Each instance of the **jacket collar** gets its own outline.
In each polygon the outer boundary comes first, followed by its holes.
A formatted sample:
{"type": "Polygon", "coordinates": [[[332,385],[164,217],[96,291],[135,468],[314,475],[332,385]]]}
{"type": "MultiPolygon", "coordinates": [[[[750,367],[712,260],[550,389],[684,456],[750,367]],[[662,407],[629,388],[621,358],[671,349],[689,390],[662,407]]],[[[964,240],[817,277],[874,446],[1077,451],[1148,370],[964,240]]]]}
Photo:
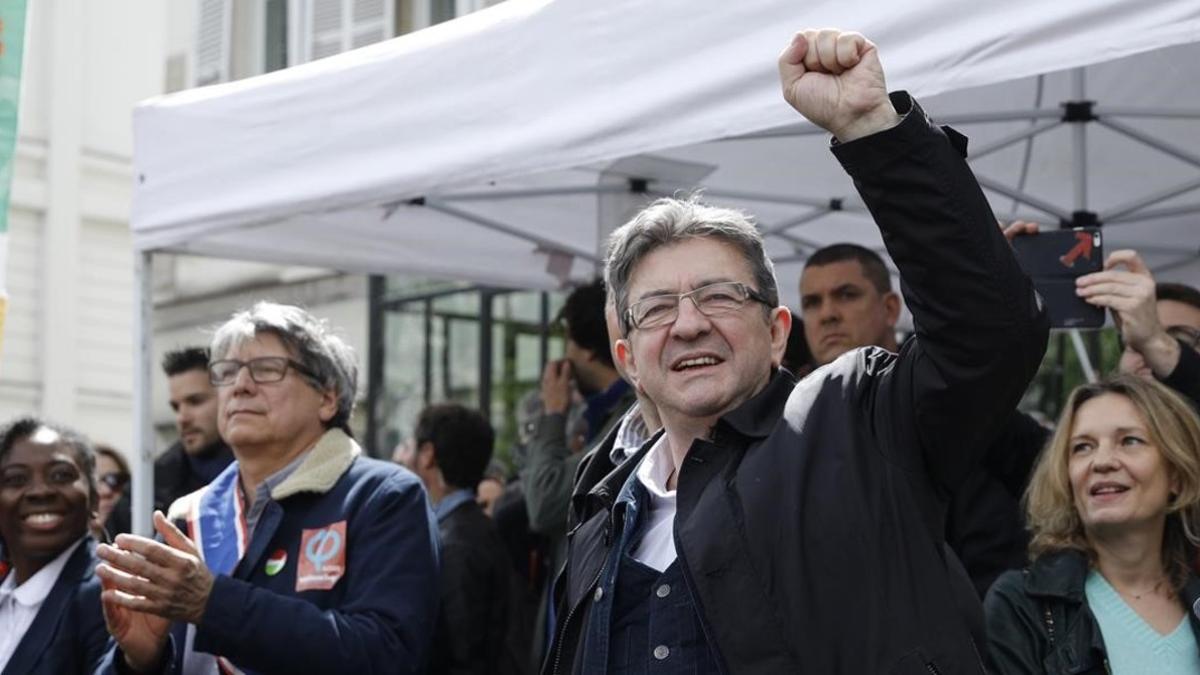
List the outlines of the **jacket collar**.
{"type": "Polygon", "coordinates": [[[49,593],[43,601],[32,623],[18,644],[3,672],[8,673],[30,673],[56,635],[57,627],[63,620],[80,584],[92,579],[96,562],[95,553],[96,542],[88,535],[84,541],[76,546],[62,569],[49,593]]]}
{"type": "Polygon", "coordinates": [[[271,490],[271,497],[277,501],[301,492],[325,493],[329,491],[362,451],[358,444],[340,429],[329,429],[318,441],[298,468],[282,482],[271,490]]]}
{"type": "Polygon", "coordinates": [[[1085,596],[1085,583],[1089,568],[1088,560],[1081,551],[1067,550],[1041,556],[1031,565],[1026,581],[1026,590],[1032,596],[1060,598],[1076,603],[1083,603],[1085,596]]]}
{"type": "Polygon", "coordinates": [[[751,438],[765,438],[779,422],[784,407],[796,383],[792,375],[786,370],[775,368],[766,386],[759,392],[737,408],[723,416],[720,420],[738,433],[751,438]]]}
{"type": "MultiPolygon", "coordinates": [[[[642,460],[664,431],[662,429],[646,440],[638,451],[612,470],[591,489],[588,494],[600,500],[606,508],[612,505],[615,496],[619,493],[642,460]]],[[[604,457],[600,456],[595,459],[603,461],[604,457]]]]}
{"type": "MultiPolygon", "coordinates": [[[[720,419],[718,425],[723,423],[741,435],[753,438],[763,438],[769,435],[778,422],[790,394],[796,383],[793,376],[784,369],[776,368],[763,390],[720,419]]],[[[643,443],[640,449],[611,471],[590,490],[588,495],[602,499],[606,506],[612,504],[613,496],[619,493],[631,474],[665,430],[661,429],[643,443]]],[[[597,456],[594,460],[603,460],[597,456]]],[[[612,439],[606,438],[605,443],[612,439]]]]}

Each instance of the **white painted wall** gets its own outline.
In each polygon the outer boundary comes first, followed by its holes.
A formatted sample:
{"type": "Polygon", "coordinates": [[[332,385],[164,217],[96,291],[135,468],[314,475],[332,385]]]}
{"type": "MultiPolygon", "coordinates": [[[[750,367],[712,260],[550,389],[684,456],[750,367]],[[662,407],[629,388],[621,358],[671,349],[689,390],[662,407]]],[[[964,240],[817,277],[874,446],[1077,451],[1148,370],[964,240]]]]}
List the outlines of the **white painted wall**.
{"type": "Polygon", "coordinates": [[[131,111],[135,102],[162,92],[167,4],[156,0],[107,0],[103,3],[59,0],[30,3],[12,204],[9,215],[10,247],[8,280],[10,307],[0,359],[0,420],[32,412],[75,426],[97,439],[128,449],[132,431],[130,420],[131,377],[132,259],[127,221],[130,201],[131,111]]]}
{"type": "MultiPolygon", "coordinates": [[[[9,222],[8,311],[0,354],[0,423],[22,414],[36,414],[70,425],[132,456],[133,318],[133,258],[128,227],[132,174],[132,109],[136,102],[190,85],[197,37],[197,0],[30,0],[18,136],[9,222]]],[[[207,329],[259,297],[300,302],[341,329],[365,362],[367,326],[365,279],[307,284],[327,271],[172,256],[155,256],[156,322],[153,409],[156,425],[168,430],[172,422],[158,360],[167,348],[207,342],[207,329]]],[[[257,0],[235,0],[244,9],[235,15],[246,20],[257,0]]],[[[491,0],[470,0],[460,7],[465,11],[492,4],[491,0]]]]}

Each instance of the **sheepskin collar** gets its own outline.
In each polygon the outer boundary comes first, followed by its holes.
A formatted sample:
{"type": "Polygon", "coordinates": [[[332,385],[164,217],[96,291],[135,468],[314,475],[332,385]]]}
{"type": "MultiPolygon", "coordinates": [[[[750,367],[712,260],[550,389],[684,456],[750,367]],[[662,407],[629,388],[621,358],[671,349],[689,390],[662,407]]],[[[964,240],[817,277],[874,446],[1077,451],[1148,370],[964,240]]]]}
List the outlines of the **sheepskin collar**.
{"type": "Polygon", "coordinates": [[[317,442],[296,470],[281,483],[271,490],[271,497],[277,501],[298,493],[305,492],[324,493],[331,489],[336,482],[362,451],[359,445],[341,429],[329,429],[317,442]]]}

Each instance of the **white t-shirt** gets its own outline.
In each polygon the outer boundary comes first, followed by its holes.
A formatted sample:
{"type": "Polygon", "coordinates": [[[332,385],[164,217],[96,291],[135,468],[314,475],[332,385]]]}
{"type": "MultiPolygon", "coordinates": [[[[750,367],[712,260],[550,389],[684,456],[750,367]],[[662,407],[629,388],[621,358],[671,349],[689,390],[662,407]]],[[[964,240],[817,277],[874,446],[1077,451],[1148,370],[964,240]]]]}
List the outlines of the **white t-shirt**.
{"type": "Polygon", "coordinates": [[[85,538],[81,538],[75,544],[71,545],[22,584],[17,585],[15,570],[11,571],[0,585],[0,624],[3,628],[0,632],[0,673],[4,670],[58,579],[68,560],[85,538]]]}
{"type": "Polygon", "coordinates": [[[637,467],[636,477],[649,492],[649,498],[645,513],[641,514],[643,534],[632,554],[635,559],[660,572],[666,570],[677,557],[673,535],[673,524],[676,512],[676,490],[667,490],[667,482],[674,468],[666,434],[662,434],[637,467]]]}

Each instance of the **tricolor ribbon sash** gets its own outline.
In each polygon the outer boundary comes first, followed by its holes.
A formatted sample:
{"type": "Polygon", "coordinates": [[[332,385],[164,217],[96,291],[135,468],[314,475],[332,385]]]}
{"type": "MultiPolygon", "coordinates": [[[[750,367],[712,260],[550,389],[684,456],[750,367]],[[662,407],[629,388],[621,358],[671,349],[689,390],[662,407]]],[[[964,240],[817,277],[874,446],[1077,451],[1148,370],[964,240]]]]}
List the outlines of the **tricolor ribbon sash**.
{"type": "MultiPolygon", "coordinates": [[[[207,486],[202,489],[192,503],[187,520],[189,535],[199,550],[206,565],[214,575],[231,575],[245,553],[249,542],[249,534],[245,514],[244,498],[239,486],[238,464],[233,462],[207,486]]],[[[223,675],[253,675],[250,671],[240,670],[224,657],[216,656],[218,668],[223,675]]]]}

